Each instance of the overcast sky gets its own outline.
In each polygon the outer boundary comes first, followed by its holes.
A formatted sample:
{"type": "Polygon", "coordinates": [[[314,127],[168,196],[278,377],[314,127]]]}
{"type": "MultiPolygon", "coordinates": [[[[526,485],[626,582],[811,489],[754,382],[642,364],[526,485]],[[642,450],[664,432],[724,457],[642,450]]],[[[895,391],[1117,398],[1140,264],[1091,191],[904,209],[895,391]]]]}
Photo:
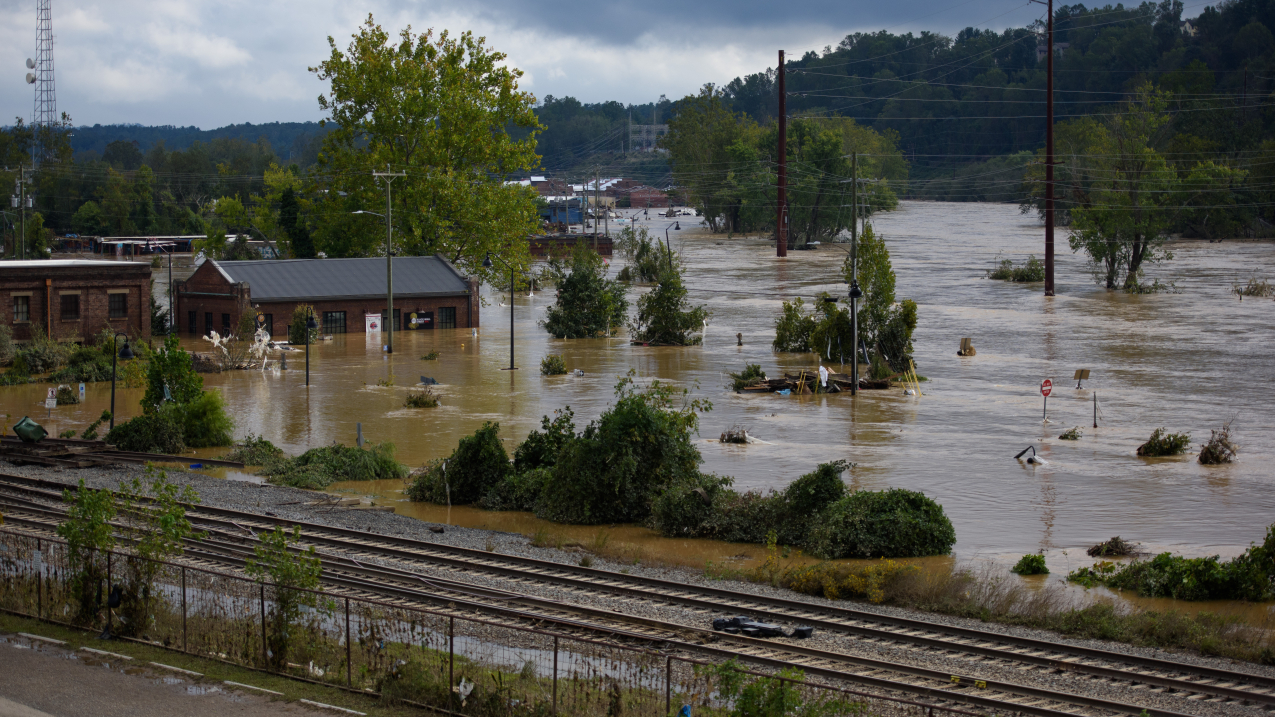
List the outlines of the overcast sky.
{"type": "MultiPolygon", "coordinates": [[[[525,72],[523,87],[540,97],[572,95],[586,102],[610,100],[637,103],[692,93],[705,82],[724,83],[739,75],[774,67],[780,47],[792,56],[834,45],[849,32],[889,29],[893,32],[936,30],[952,34],[967,25],[998,30],[1027,24],[1043,13],[1025,0],[976,0],[889,2],[717,0],[628,0],[624,2],[564,3],[535,0],[377,0],[370,2],[322,0],[53,0],[58,111],[69,112],[76,124],[123,123],[193,125],[206,129],[242,122],[321,120],[315,97],[326,89],[307,69],[328,54],[326,38],[331,34],[342,48],[369,12],[392,34],[406,26],[476,32],[525,72]]],[[[0,125],[10,124],[15,116],[31,120],[34,90],[25,83],[25,59],[35,51],[35,0],[0,0],[0,69],[0,125]]]]}

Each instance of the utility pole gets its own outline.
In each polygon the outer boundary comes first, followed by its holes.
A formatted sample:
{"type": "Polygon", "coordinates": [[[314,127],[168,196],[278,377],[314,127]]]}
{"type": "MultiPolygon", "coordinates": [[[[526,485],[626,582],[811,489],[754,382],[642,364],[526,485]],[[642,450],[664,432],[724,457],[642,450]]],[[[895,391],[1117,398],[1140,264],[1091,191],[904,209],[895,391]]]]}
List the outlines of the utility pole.
{"type": "Polygon", "coordinates": [[[858,359],[858,341],[857,300],[861,292],[857,283],[857,246],[858,224],[858,201],[857,151],[852,156],[852,237],[851,256],[852,274],[849,294],[851,302],[852,326],[852,396],[857,396],[859,384],[858,359]]]}
{"type": "Polygon", "coordinates": [[[777,151],[778,159],[776,253],[776,257],[787,257],[786,170],[786,99],[784,50],[778,50],[778,142],[777,151]]]}
{"type": "Polygon", "coordinates": [[[1047,48],[1046,168],[1045,209],[1045,296],[1055,296],[1054,270],[1055,266],[1054,247],[1054,124],[1053,66],[1054,62],[1054,39],[1053,0],[1047,0],[1048,15],[1047,48]]]}
{"type": "Polygon", "coordinates": [[[383,172],[373,172],[373,177],[384,177],[386,182],[387,201],[386,222],[387,294],[387,307],[385,325],[388,334],[387,353],[393,354],[393,341],[394,333],[393,308],[392,258],[394,253],[392,249],[391,194],[391,184],[394,178],[406,176],[406,172],[390,172],[388,163],[387,170],[383,172]]]}
{"type": "Polygon", "coordinates": [[[25,236],[25,222],[26,210],[33,206],[33,199],[26,191],[26,185],[31,182],[30,170],[20,163],[15,183],[16,194],[11,198],[11,207],[19,210],[20,222],[20,236],[15,242],[14,249],[19,259],[26,259],[25,236]]]}

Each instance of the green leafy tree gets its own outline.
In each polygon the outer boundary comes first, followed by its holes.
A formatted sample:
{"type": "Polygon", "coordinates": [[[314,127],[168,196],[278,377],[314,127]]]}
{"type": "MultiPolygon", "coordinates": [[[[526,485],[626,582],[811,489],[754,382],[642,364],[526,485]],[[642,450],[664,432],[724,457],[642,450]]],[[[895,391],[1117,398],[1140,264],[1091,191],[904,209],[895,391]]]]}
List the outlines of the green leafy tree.
{"type": "Polygon", "coordinates": [[[552,258],[548,270],[557,287],[557,298],[553,306],[549,307],[541,324],[556,338],[589,338],[614,335],[623,324],[628,310],[627,289],[621,282],[608,278],[608,270],[599,254],[581,241],[574,247],[568,264],[552,258]]]}
{"type": "MultiPolygon", "coordinates": [[[[896,277],[884,238],[876,234],[869,223],[860,234],[857,247],[858,281],[864,295],[859,303],[859,335],[864,344],[877,350],[896,371],[908,369],[912,351],[911,339],[917,324],[917,306],[914,301],[906,300],[896,303],[896,277]]],[[[848,284],[852,279],[852,264],[848,256],[843,265],[843,274],[848,284]]]]}
{"type": "Polygon", "coordinates": [[[268,666],[279,671],[287,666],[289,653],[295,646],[295,638],[300,633],[303,608],[327,608],[326,604],[315,591],[319,588],[322,571],[321,561],[312,545],[302,550],[294,546],[301,540],[300,526],[295,526],[290,533],[279,527],[268,533],[261,533],[252,558],[246,561],[245,571],[250,577],[270,586],[267,622],[269,626],[266,637],[268,666]]]}
{"type": "MultiPolygon", "coordinates": [[[[485,38],[430,31],[417,35],[405,28],[395,40],[369,16],[343,52],[329,36],[330,57],[310,70],[331,86],[318,105],[329,116],[314,196],[322,196],[320,214],[335,218],[342,212],[384,207],[385,187],[370,174],[388,168],[407,173],[392,186],[398,211],[394,213],[396,251],[417,255],[440,253],[469,273],[495,278],[498,268],[484,269],[481,265],[488,252],[501,256],[505,265],[528,263],[527,236],[538,228],[532,189],[503,183],[504,177],[536,167],[535,135],[541,128],[533,112],[534,96],[518,89],[522,72],[505,64],[507,56],[487,46],[485,38]],[[510,136],[511,127],[528,131],[520,140],[510,136]]],[[[376,253],[383,227],[362,216],[350,221],[323,222],[315,245],[332,256],[376,253]]]]}
{"type": "Polygon", "coordinates": [[[101,605],[101,588],[107,576],[107,554],[115,545],[114,531],[111,523],[116,513],[115,499],[109,490],[89,490],[81,477],[77,490],[64,489],[63,501],[69,504],[66,520],[57,527],[57,534],[67,541],[68,561],[71,573],[70,588],[77,601],[76,624],[96,626],[101,605]]]}
{"type": "Polygon", "coordinates": [[[649,292],[637,300],[637,312],[629,324],[630,332],[634,340],[650,344],[683,346],[699,344],[703,337],[695,333],[703,330],[710,312],[702,306],[691,306],[678,269],[675,264],[673,269],[667,269],[661,273],[659,283],[649,292]]]}
{"type": "Polygon", "coordinates": [[[176,404],[188,404],[199,398],[203,391],[203,378],[194,370],[191,354],[180,348],[180,343],[177,335],[170,335],[165,338],[163,347],[154,352],[149,363],[146,389],[142,402],[143,410],[148,413],[156,411],[168,397],[176,404]],[[167,398],[165,394],[166,386],[170,394],[167,398]]]}
{"type": "Polygon", "coordinates": [[[195,532],[185,513],[184,503],[198,503],[198,494],[189,486],[178,486],[169,480],[166,471],[147,464],[145,482],[140,476],[121,486],[117,496],[123,536],[133,547],[132,554],[126,558],[120,612],[123,624],[119,634],[136,637],[141,635],[152,625],[156,592],[155,581],[163,568],[162,561],[169,561],[183,554],[185,539],[203,537],[195,532]]]}

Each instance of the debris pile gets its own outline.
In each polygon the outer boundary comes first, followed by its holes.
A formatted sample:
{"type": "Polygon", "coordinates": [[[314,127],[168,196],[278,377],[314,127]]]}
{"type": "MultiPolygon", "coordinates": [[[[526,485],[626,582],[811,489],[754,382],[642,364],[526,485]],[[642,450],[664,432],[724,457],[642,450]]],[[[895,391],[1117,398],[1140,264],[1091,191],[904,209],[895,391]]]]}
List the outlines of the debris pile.
{"type": "Polygon", "coordinates": [[[811,637],[813,633],[813,627],[805,626],[799,626],[788,632],[777,625],[755,621],[745,617],[734,617],[730,618],[717,618],[712,621],[713,630],[730,634],[740,634],[750,637],[766,638],[781,637],[791,637],[799,639],[805,639],[811,637]]]}

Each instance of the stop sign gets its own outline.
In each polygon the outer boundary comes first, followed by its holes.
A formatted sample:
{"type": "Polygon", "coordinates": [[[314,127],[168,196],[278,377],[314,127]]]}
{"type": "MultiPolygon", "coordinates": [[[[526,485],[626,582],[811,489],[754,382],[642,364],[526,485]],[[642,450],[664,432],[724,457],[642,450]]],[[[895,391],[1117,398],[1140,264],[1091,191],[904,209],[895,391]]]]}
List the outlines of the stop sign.
{"type": "Polygon", "coordinates": [[[1051,394],[1053,385],[1051,379],[1044,379],[1041,384],[1040,389],[1042,396],[1047,397],[1051,394]]]}

